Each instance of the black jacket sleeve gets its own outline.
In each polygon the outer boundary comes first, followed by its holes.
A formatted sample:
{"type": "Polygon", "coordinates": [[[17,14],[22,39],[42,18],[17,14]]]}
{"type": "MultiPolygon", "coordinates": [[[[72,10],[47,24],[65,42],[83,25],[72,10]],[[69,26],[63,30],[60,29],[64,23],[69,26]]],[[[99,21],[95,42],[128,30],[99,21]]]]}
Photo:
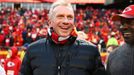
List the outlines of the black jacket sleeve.
{"type": "Polygon", "coordinates": [[[110,72],[110,61],[109,58],[107,62],[106,69],[107,75],[111,75],[110,72]]]}
{"type": "Polygon", "coordinates": [[[94,75],[107,75],[106,72],[104,65],[102,63],[101,57],[99,51],[97,49],[97,53],[95,59],[95,68],[93,74],[94,75]]]}

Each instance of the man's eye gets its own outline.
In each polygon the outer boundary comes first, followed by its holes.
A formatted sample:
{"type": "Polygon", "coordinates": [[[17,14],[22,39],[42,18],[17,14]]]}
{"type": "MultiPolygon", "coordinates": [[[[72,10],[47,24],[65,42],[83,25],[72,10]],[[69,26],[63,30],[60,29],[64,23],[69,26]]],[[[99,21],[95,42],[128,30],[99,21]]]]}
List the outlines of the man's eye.
{"type": "Polygon", "coordinates": [[[68,16],[68,19],[73,19],[73,16],[68,16]]]}
{"type": "Polygon", "coordinates": [[[63,18],[65,16],[61,15],[58,15],[57,18],[63,18]]]}
{"type": "Polygon", "coordinates": [[[131,24],[133,27],[134,25],[134,21],[131,21],[130,25],[131,24]]]}

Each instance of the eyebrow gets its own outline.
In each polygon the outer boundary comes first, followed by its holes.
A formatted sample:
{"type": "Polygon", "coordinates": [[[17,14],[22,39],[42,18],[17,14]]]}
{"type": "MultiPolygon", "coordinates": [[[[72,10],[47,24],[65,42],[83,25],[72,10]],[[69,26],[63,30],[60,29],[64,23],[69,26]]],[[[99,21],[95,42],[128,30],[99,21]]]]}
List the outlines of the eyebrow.
{"type": "MultiPolygon", "coordinates": [[[[57,17],[61,17],[65,15],[64,14],[61,14],[57,15],[57,17]]],[[[73,19],[74,16],[70,14],[66,16],[68,17],[72,17],[73,19]]]]}

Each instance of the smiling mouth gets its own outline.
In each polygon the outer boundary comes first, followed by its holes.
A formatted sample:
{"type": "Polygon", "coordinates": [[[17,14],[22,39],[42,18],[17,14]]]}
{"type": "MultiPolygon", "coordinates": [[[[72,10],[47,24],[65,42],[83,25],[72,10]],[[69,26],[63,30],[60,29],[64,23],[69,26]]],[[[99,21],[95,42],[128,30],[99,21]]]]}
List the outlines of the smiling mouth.
{"type": "Polygon", "coordinates": [[[64,30],[68,30],[70,28],[68,27],[59,27],[64,30]]]}
{"type": "Polygon", "coordinates": [[[131,37],[132,35],[132,34],[127,32],[127,33],[122,34],[125,36],[123,37],[131,37]]]}

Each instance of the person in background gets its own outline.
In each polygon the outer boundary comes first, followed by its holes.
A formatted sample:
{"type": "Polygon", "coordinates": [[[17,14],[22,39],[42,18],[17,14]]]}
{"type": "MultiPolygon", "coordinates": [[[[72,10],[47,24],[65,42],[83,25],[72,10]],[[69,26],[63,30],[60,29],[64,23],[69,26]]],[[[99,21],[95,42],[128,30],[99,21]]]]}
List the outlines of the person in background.
{"type": "Polygon", "coordinates": [[[108,50],[105,50],[109,53],[113,51],[113,50],[119,46],[118,41],[115,37],[116,33],[115,32],[111,32],[111,36],[108,40],[106,49],[108,50]]]}
{"type": "Polygon", "coordinates": [[[124,38],[125,42],[125,43],[117,48],[112,52],[110,54],[108,58],[107,65],[107,71],[108,75],[134,75],[134,5],[129,5],[129,6],[125,8],[121,14],[117,14],[112,17],[112,20],[115,21],[120,21],[121,23],[121,25],[119,25],[119,29],[121,32],[124,38]]]}
{"type": "Polygon", "coordinates": [[[21,63],[21,59],[17,56],[18,52],[18,51],[17,47],[13,46],[12,46],[9,51],[9,53],[10,57],[6,59],[4,64],[4,68],[6,72],[6,75],[20,75],[18,74],[20,69],[21,63]]]}
{"type": "Polygon", "coordinates": [[[23,60],[26,50],[28,46],[28,44],[23,44],[25,45],[21,47],[20,53],[19,56],[20,54],[20,59],[23,60]]]}
{"type": "Polygon", "coordinates": [[[4,68],[2,67],[2,63],[0,61],[0,75],[6,75],[4,68]]]}
{"type": "Polygon", "coordinates": [[[108,47],[113,45],[114,46],[118,46],[118,44],[119,46],[118,41],[115,37],[116,33],[115,32],[111,32],[110,38],[108,39],[107,46],[108,47]]]}
{"type": "Polygon", "coordinates": [[[103,64],[102,63],[100,55],[98,50],[96,46],[83,40],[77,39],[77,34],[76,27],[74,24],[74,12],[72,7],[70,3],[64,0],[59,0],[55,2],[54,2],[51,7],[49,12],[48,21],[49,26],[48,30],[48,34],[47,38],[44,38],[37,41],[29,45],[27,50],[26,51],[24,58],[22,62],[20,73],[20,75],[105,75],[106,72],[103,64]]]}

